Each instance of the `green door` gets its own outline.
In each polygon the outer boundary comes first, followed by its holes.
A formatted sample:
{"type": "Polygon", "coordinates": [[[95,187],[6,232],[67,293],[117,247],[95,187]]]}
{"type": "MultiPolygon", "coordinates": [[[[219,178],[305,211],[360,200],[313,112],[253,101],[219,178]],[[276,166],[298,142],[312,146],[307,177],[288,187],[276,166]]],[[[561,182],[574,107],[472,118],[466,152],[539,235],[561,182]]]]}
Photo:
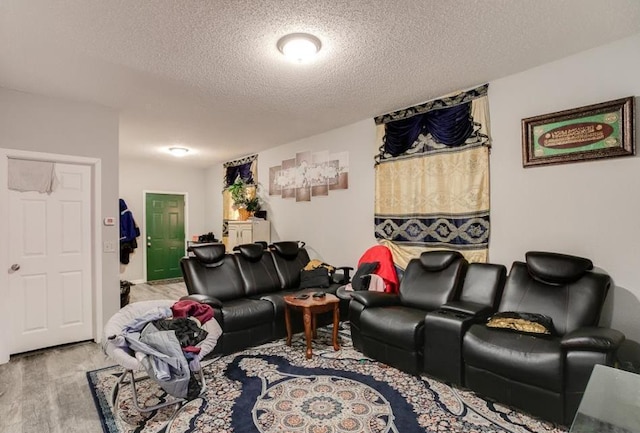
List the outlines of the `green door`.
{"type": "Polygon", "coordinates": [[[146,197],[147,277],[148,281],[177,278],[182,276],[179,263],[185,252],[184,205],[184,196],[180,195],[147,193],[146,197]]]}

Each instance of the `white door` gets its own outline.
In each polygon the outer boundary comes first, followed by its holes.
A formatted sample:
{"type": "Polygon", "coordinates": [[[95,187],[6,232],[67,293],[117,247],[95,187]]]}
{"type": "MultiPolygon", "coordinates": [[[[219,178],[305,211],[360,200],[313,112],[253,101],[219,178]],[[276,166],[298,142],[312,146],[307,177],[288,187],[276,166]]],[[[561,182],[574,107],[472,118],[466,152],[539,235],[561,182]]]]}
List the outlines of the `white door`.
{"type": "Polygon", "coordinates": [[[67,343],[92,339],[92,309],[91,204],[91,166],[56,163],[56,169],[59,184],[55,191],[49,195],[45,193],[9,191],[9,256],[12,267],[9,277],[9,298],[12,323],[10,353],[17,353],[67,343]]]}

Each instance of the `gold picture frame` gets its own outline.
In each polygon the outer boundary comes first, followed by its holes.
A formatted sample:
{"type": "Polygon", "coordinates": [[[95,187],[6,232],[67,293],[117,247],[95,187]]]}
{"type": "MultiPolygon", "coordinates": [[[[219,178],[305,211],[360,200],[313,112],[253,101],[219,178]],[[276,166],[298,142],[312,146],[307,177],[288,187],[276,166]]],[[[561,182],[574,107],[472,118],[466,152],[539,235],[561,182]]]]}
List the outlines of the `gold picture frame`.
{"type": "Polygon", "coordinates": [[[615,157],[630,156],[635,155],[634,117],[634,96],[601,103],[543,115],[522,119],[522,149],[523,167],[565,163],[615,157]]]}

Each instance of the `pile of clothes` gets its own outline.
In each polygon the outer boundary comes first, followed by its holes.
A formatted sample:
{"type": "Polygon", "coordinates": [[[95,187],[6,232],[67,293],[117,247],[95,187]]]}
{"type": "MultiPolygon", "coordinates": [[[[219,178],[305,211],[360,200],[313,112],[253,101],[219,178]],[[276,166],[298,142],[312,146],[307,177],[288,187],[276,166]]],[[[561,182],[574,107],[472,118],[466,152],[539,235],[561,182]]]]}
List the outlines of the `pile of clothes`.
{"type": "Polygon", "coordinates": [[[201,327],[213,318],[213,309],[208,305],[188,300],[177,302],[170,307],[157,307],[127,324],[119,335],[107,336],[110,340],[136,358],[144,367],[150,378],[156,381],[167,393],[179,398],[191,399],[200,395],[201,385],[195,374],[200,372],[201,350],[200,344],[207,338],[208,332],[201,327]]]}

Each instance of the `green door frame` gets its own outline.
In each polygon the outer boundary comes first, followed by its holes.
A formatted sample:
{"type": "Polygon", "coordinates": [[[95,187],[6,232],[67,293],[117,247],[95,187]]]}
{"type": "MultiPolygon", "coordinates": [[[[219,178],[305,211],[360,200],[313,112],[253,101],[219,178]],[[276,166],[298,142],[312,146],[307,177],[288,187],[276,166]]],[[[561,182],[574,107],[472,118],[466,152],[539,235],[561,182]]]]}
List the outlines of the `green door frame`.
{"type": "MultiPolygon", "coordinates": [[[[143,243],[145,281],[152,281],[182,277],[178,260],[186,254],[188,210],[187,193],[162,191],[143,191],[144,210],[143,243]],[[154,198],[159,199],[173,199],[184,203],[181,222],[179,215],[165,215],[165,221],[175,216],[173,223],[179,228],[182,224],[182,233],[178,232],[169,233],[171,223],[166,224],[166,227],[162,228],[160,233],[154,233],[151,221],[153,217],[149,200],[154,198]],[[159,244],[160,248],[154,251],[153,247],[159,244]],[[159,250],[161,255],[157,255],[159,250]],[[155,235],[157,239],[153,240],[155,235]]],[[[160,217],[156,213],[156,221],[160,217]]],[[[161,216],[159,223],[163,224],[161,216]]]]}

